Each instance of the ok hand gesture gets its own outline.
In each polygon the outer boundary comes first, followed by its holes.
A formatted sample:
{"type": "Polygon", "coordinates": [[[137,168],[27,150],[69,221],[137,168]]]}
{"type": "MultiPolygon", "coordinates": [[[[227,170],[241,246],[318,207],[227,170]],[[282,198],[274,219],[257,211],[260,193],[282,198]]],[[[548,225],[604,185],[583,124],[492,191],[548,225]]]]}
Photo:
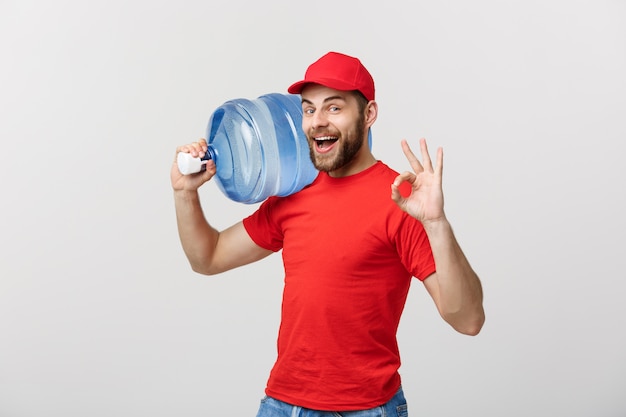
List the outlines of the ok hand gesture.
{"type": "Polygon", "coordinates": [[[422,138],[420,144],[423,163],[418,160],[411,150],[406,140],[401,141],[403,151],[414,172],[407,171],[401,174],[396,178],[391,186],[391,197],[402,210],[419,220],[424,224],[441,220],[445,220],[443,205],[442,175],[443,165],[443,151],[440,147],[437,151],[437,166],[433,167],[427,148],[426,140],[422,138]],[[405,181],[409,182],[412,187],[410,195],[405,197],[400,194],[399,187],[405,181]]]}

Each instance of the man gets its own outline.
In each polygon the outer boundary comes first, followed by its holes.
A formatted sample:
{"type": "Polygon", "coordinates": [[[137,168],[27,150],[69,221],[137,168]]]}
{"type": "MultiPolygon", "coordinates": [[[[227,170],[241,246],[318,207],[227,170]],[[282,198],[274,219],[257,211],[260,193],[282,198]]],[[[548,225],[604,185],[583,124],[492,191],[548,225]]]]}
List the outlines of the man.
{"type": "MultiPolygon", "coordinates": [[[[438,149],[435,166],[431,162],[425,139],[420,141],[422,163],[416,158],[406,141],[402,141],[402,148],[413,170],[399,175],[373,156],[368,145],[368,131],[377,118],[374,81],[359,59],[331,51],[308,67],[304,79],[288,87],[289,93],[301,95],[303,115],[302,127],[309,143],[311,159],[320,172],[313,184],[288,197],[269,197],[251,216],[221,232],[209,225],[203,215],[197,189],[216,173],[214,162],[208,161],[206,171],[189,176],[182,176],[174,163],[171,172],[179,233],[183,248],[194,271],[210,276],[259,260],[281,249],[285,271],[285,283],[277,359],[269,378],[258,416],[337,416],[407,415],[398,369],[400,364],[396,333],[412,277],[422,281],[444,320],[460,333],[477,335],[484,322],[481,283],[459,247],[443,209],[442,175],[443,151],[438,149]]],[[[206,141],[177,147],[176,152],[189,152],[195,157],[206,153],[206,141]]]]}

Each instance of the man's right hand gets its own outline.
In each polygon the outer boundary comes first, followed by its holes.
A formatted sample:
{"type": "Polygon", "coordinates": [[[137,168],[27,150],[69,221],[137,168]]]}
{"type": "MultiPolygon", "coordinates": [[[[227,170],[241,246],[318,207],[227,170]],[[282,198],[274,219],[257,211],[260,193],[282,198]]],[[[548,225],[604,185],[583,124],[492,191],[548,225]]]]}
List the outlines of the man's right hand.
{"type": "Polygon", "coordinates": [[[206,170],[194,174],[186,175],[181,174],[178,167],[177,160],[177,156],[179,152],[189,153],[192,157],[202,157],[206,154],[208,147],[207,143],[205,139],[201,139],[195,142],[177,147],[171,170],[171,182],[172,186],[175,191],[195,191],[203,184],[211,179],[216,174],[216,168],[213,160],[206,161],[206,170]]]}

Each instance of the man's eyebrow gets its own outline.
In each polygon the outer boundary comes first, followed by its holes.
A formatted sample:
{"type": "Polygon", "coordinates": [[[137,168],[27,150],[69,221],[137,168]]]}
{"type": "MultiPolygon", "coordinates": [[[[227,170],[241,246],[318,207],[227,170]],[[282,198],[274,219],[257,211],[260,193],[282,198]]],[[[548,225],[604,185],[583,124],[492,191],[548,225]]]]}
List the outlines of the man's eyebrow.
{"type": "MultiPolygon", "coordinates": [[[[334,95],[336,96],[331,96],[324,99],[324,103],[329,102],[327,101],[339,100],[346,101],[345,97],[341,95],[334,95]]],[[[302,99],[302,103],[314,104],[309,100],[304,98],[302,98],[302,99]]]]}

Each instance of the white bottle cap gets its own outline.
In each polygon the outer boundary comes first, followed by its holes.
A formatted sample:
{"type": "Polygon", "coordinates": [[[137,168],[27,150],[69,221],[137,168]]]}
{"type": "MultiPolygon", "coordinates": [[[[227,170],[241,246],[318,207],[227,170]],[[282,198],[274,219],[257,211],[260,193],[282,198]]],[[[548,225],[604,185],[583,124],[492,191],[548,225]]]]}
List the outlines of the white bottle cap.
{"type": "Polygon", "coordinates": [[[177,156],[177,163],[179,171],[184,175],[187,175],[199,172],[201,171],[204,164],[201,158],[194,158],[188,153],[183,152],[179,152],[177,156]]]}

